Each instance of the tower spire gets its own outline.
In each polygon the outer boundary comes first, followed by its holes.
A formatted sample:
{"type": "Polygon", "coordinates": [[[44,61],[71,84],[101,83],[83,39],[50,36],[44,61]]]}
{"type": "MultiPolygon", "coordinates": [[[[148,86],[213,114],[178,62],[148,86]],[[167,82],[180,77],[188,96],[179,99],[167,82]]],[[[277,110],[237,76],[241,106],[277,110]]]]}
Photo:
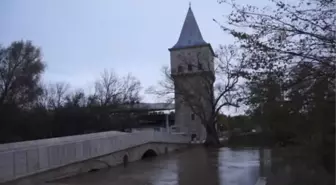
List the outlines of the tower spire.
{"type": "Polygon", "coordinates": [[[195,18],[193,12],[191,8],[191,2],[189,2],[189,7],[183,26],[180,35],[179,39],[177,42],[171,49],[182,48],[196,46],[207,44],[203,39],[202,35],[199,28],[195,18]]]}

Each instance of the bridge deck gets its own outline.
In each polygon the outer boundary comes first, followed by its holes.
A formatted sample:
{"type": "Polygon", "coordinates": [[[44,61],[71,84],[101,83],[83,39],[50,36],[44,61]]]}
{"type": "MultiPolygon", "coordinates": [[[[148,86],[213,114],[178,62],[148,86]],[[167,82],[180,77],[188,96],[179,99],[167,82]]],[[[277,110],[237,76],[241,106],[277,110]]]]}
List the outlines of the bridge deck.
{"type": "Polygon", "coordinates": [[[101,156],[124,150],[130,148],[148,143],[155,143],[159,142],[164,143],[181,143],[179,144],[189,143],[190,139],[191,138],[179,135],[174,135],[164,132],[146,131],[134,133],[113,132],[106,132],[82,135],[31,141],[22,142],[0,145],[0,183],[35,174],[41,172],[46,171],[70,164],[101,156]]]}

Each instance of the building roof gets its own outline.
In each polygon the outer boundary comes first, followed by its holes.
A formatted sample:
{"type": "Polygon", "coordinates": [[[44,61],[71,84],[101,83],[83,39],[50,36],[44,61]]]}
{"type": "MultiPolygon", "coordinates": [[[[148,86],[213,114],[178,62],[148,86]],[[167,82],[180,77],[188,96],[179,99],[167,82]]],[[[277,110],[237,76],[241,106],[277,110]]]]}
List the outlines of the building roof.
{"type": "Polygon", "coordinates": [[[138,104],[128,105],[124,105],[122,106],[117,109],[113,109],[113,112],[133,111],[158,111],[173,110],[175,109],[174,104],[166,103],[140,103],[138,104]]]}
{"type": "Polygon", "coordinates": [[[201,33],[195,18],[192,10],[190,6],[189,7],[183,26],[180,35],[179,39],[177,42],[171,49],[175,49],[182,48],[198,46],[205,45],[209,44],[204,41],[201,33]]]}

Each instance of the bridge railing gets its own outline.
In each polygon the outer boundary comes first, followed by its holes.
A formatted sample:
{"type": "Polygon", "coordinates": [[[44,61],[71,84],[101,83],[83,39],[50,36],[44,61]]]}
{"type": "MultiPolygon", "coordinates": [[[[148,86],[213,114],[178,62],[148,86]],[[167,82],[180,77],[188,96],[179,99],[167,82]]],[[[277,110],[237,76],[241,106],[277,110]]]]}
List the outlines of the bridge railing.
{"type": "Polygon", "coordinates": [[[56,144],[72,142],[77,141],[81,141],[94,138],[108,137],[127,134],[128,133],[113,131],[110,131],[106,132],[94,133],[78,135],[61,137],[44,139],[28,141],[19,142],[3,144],[0,144],[0,152],[2,151],[6,151],[20,149],[20,150],[26,148],[40,146],[52,145],[56,144]]]}
{"type": "Polygon", "coordinates": [[[134,133],[125,133],[115,132],[107,132],[83,135],[39,140],[5,144],[0,146],[0,183],[38,173],[56,168],[73,163],[108,154],[147,143],[152,142],[179,143],[188,143],[188,138],[163,132],[146,131],[134,133]]]}

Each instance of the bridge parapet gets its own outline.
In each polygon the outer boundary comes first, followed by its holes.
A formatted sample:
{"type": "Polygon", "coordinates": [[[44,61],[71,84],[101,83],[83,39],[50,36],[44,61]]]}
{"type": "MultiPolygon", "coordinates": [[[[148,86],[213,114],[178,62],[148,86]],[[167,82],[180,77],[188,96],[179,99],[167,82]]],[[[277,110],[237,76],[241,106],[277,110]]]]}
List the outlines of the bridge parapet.
{"type": "Polygon", "coordinates": [[[134,133],[125,133],[110,131],[112,132],[106,132],[91,134],[48,139],[14,143],[0,145],[0,183],[24,177],[70,164],[109,154],[148,143],[162,142],[163,143],[187,143],[191,140],[184,136],[178,135],[174,135],[164,132],[146,131],[134,133]]]}

